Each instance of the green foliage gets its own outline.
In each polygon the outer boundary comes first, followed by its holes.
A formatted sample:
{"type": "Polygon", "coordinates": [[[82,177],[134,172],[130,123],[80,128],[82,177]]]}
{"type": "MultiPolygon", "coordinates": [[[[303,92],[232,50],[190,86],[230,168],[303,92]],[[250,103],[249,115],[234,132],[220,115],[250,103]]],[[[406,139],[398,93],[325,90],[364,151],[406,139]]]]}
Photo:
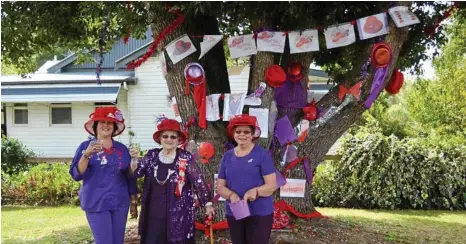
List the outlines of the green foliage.
{"type": "Polygon", "coordinates": [[[16,139],[7,137],[2,135],[1,156],[1,168],[2,174],[6,174],[13,175],[28,169],[30,166],[26,161],[27,158],[34,156],[34,153],[30,150],[18,140],[16,139]]]}
{"type": "Polygon", "coordinates": [[[2,173],[2,185],[1,189],[2,193],[2,203],[17,204],[44,205],[79,204],[78,194],[77,194],[81,184],[72,180],[68,172],[69,170],[69,165],[65,164],[53,163],[55,164],[40,164],[33,167],[28,171],[26,171],[22,174],[11,176],[2,173]]]}
{"type": "Polygon", "coordinates": [[[427,147],[418,141],[409,139],[399,140],[394,136],[386,137],[381,134],[380,128],[364,128],[355,135],[351,135],[345,139],[343,156],[340,162],[332,162],[319,166],[313,186],[314,190],[313,195],[314,203],[318,206],[365,208],[400,209],[466,209],[466,200],[463,196],[466,192],[466,146],[449,148],[427,147]]]}
{"type": "MultiPolygon", "coordinates": [[[[149,13],[155,9],[166,11],[171,7],[181,9],[185,16],[208,15],[218,17],[220,31],[227,35],[247,34],[252,32],[253,25],[267,28],[272,26],[278,30],[301,30],[320,27],[324,28],[338,23],[342,23],[385,11],[390,7],[388,2],[336,2],[322,3],[310,1],[306,2],[247,2],[243,1],[231,2],[173,2],[169,3],[155,2],[151,3],[131,1],[131,11],[127,10],[127,3],[106,1],[46,2],[33,2],[3,1],[1,6],[2,34],[2,52],[5,64],[14,64],[24,72],[34,71],[28,63],[33,55],[50,51],[59,46],[78,53],[78,60],[83,61],[89,58],[89,51],[98,50],[100,34],[106,19],[111,20],[104,42],[105,51],[118,39],[130,30],[133,37],[142,37],[148,25],[157,23],[149,23],[148,19],[149,13]]],[[[397,66],[403,69],[412,67],[419,73],[421,61],[427,59],[426,48],[444,44],[446,37],[441,27],[432,39],[424,34],[424,28],[431,26],[451,4],[442,2],[414,2],[412,6],[413,10],[420,20],[422,24],[410,26],[409,37],[402,47],[397,66]]],[[[314,54],[317,65],[327,68],[327,72],[334,77],[339,77],[347,71],[353,69],[353,62],[360,58],[361,50],[374,40],[362,40],[348,47],[333,49],[322,49],[314,54]]],[[[321,40],[323,45],[324,39],[322,33],[321,40]]]]}

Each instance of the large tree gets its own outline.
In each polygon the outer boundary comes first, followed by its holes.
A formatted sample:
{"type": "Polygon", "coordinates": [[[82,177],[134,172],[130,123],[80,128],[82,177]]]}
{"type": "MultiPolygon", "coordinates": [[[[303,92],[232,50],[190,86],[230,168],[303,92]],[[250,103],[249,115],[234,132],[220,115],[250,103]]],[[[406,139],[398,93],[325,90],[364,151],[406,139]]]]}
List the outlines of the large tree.
{"type": "MultiPolygon", "coordinates": [[[[328,72],[334,83],[350,86],[362,80],[361,100],[365,100],[368,96],[372,81],[374,69],[368,69],[368,76],[361,76],[361,66],[367,62],[373,44],[383,40],[391,46],[393,53],[393,63],[385,80],[386,85],[394,67],[405,70],[412,67],[415,72],[420,72],[421,61],[427,58],[426,49],[444,43],[446,39],[441,27],[431,36],[426,35],[425,30],[434,25],[435,21],[450,7],[452,3],[424,2],[299,2],[85,2],[2,2],[2,62],[13,64],[27,72],[33,71],[27,64],[28,58],[35,54],[51,51],[57,46],[69,49],[85,57],[89,50],[99,50],[99,43],[107,48],[130,30],[132,37],[142,37],[149,24],[155,37],[181,15],[185,18],[181,25],[163,37],[154,56],[160,54],[166,45],[183,34],[194,36],[209,34],[240,35],[267,29],[284,31],[317,28],[321,30],[328,26],[387,11],[389,7],[399,5],[410,6],[420,20],[420,24],[398,29],[390,20],[390,33],[384,37],[358,41],[350,46],[326,50],[323,34],[319,33],[321,51],[290,55],[288,46],[283,54],[260,52],[252,57],[248,93],[253,92],[264,78],[264,72],[271,64],[279,64],[284,67],[293,62],[300,62],[306,68],[313,62],[323,67],[328,72]],[[103,32],[104,40],[99,40],[103,32]]],[[[326,110],[335,105],[339,111],[328,122],[320,126],[315,122],[311,122],[308,137],[297,146],[299,155],[309,158],[312,170],[322,161],[325,154],[338,138],[361,117],[365,109],[361,102],[342,104],[338,99],[338,89],[332,89],[316,104],[319,109],[326,110]]],[[[184,67],[191,62],[197,62],[199,51],[174,65],[167,57],[168,74],[166,78],[170,94],[176,97],[183,122],[187,120],[197,110],[192,96],[184,96],[184,67]]],[[[207,94],[230,93],[225,52],[222,44],[218,44],[199,61],[205,69],[207,76],[207,94]]],[[[211,164],[202,166],[208,180],[212,180],[224,151],[224,142],[228,140],[225,132],[226,122],[209,122],[206,131],[194,126],[189,129],[190,138],[198,142],[209,141],[215,145],[216,152],[211,164]]],[[[314,210],[310,197],[311,185],[307,184],[305,199],[284,199],[300,212],[308,213],[314,210]]],[[[303,118],[302,110],[279,110],[279,115],[292,114],[290,120],[295,127],[303,118]]],[[[269,109],[274,96],[274,90],[268,86],[263,94],[261,107],[269,109]]],[[[302,166],[297,166],[288,176],[292,178],[306,178],[302,166]]],[[[273,134],[269,134],[268,140],[261,139],[260,144],[268,147],[273,134]]],[[[201,38],[192,38],[198,51],[201,38]]],[[[307,82],[308,68],[303,71],[305,79],[301,82],[307,82]]],[[[218,219],[223,219],[223,207],[219,211],[218,219]]],[[[276,157],[276,167],[281,169],[279,157],[276,157]]]]}

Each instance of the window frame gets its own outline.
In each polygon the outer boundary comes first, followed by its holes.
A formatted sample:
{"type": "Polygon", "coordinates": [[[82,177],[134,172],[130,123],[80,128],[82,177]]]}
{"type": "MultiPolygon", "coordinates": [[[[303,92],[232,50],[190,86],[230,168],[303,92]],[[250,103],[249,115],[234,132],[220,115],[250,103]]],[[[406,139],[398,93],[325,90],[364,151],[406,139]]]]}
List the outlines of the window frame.
{"type": "Polygon", "coordinates": [[[27,127],[29,124],[29,114],[28,103],[14,103],[12,109],[12,122],[13,126],[18,127],[27,127]],[[16,123],[16,115],[15,111],[17,110],[25,110],[27,113],[27,122],[25,123],[19,123],[21,124],[16,123]]]}
{"type": "Polygon", "coordinates": [[[49,107],[49,126],[52,127],[72,127],[73,125],[73,111],[72,104],[70,103],[51,103],[49,107]],[[67,124],[53,124],[53,120],[52,113],[53,108],[70,108],[71,114],[71,123],[67,124]]]}

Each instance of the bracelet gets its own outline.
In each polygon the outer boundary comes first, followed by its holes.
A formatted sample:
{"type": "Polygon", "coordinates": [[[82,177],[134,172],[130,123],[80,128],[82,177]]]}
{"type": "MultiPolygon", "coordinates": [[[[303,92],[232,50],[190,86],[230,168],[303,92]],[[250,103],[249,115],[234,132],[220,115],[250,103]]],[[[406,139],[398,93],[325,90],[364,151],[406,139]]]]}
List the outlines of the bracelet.
{"type": "Polygon", "coordinates": [[[86,150],[83,150],[82,153],[82,157],[83,157],[89,160],[92,156],[92,153],[90,156],[86,156],[86,150]]]}
{"type": "Polygon", "coordinates": [[[260,197],[259,196],[259,192],[258,188],[254,188],[256,189],[256,198],[260,197]]]}
{"type": "Polygon", "coordinates": [[[131,201],[131,204],[137,204],[137,202],[138,201],[135,200],[131,201]]]}

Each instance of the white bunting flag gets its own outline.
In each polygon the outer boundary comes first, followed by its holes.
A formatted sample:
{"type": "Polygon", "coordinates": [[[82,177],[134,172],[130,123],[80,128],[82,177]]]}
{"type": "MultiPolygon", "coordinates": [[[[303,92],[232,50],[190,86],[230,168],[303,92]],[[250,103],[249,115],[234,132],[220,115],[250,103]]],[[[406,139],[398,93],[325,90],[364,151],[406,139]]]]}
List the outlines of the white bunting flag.
{"type": "Polygon", "coordinates": [[[262,31],[264,32],[260,32],[257,36],[257,51],[271,52],[278,53],[283,53],[284,51],[285,44],[286,38],[286,33],[284,32],[280,32],[262,31]]]}
{"type": "Polygon", "coordinates": [[[219,42],[222,40],[223,36],[221,35],[204,35],[203,40],[200,44],[201,52],[199,58],[200,59],[209,51],[219,42]]]}
{"type": "Polygon", "coordinates": [[[354,27],[350,22],[342,24],[335,26],[330,27],[326,29],[325,29],[324,33],[326,41],[327,49],[328,49],[345,46],[349,45],[355,42],[356,38],[355,34],[354,27]]]}
{"type": "Polygon", "coordinates": [[[395,24],[398,28],[416,24],[420,23],[420,22],[417,16],[412,13],[407,6],[399,6],[391,8],[388,11],[395,24]]]}
{"type": "Polygon", "coordinates": [[[361,40],[363,40],[379,36],[384,35],[389,33],[389,29],[387,17],[386,13],[381,13],[379,14],[370,16],[358,19],[357,21],[359,34],[361,40]]]}
{"type": "Polygon", "coordinates": [[[253,37],[253,34],[248,34],[250,35],[245,35],[232,37],[228,38],[228,45],[230,52],[231,59],[232,58],[236,58],[253,55],[257,54],[257,51],[255,41],[253,37]]]}
{"type": "Polygon", "coordinates": [[[167,53],[174,64],[175,64],[196,51],[196,49],[191,41],[187,35],[186,34],[175,40],[171,42],[171,43],[167,45],[166,49],[167,53]]]}
{"type": "Polygon", "coordinates": [[[307,30],[300,33],[299,31],[295,31],[291,32],[288,34],[290,47],[290,52],[291,54],[315,51],[319,51],[318,32],[317,30],[307,30]]]}

